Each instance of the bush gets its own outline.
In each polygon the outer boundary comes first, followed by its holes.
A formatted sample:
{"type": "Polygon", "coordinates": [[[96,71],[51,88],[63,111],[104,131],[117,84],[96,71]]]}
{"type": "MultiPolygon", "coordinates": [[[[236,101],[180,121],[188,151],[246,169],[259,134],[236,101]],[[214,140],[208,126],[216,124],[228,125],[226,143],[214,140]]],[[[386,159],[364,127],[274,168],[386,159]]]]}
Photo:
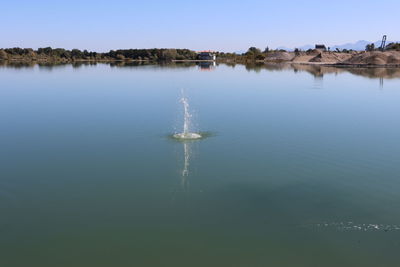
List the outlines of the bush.
{"type": "Polygon", "coordinates": [[[400,43],[391,43],[385,48],[388,50],[393,50],[400,51],[400,43]]]}
{"type": "Polygon", "coordinates": [[[116,57],[117,60],[124,60],[125,58],[125,56],[121,54],[117,54],[116,57]]]}
{"type": "Polygon", "coordinates": [[[374,43],[372,43],[367,45],[366,46],[365,51],[374,51],[375,50],[375,46],[374,43]]]}
{"type": "Polygon", "coordinates": [[[0,52],[0,60],[4,60],[8,59],[8,55],[5,51],[1,49],[0,52]]]}

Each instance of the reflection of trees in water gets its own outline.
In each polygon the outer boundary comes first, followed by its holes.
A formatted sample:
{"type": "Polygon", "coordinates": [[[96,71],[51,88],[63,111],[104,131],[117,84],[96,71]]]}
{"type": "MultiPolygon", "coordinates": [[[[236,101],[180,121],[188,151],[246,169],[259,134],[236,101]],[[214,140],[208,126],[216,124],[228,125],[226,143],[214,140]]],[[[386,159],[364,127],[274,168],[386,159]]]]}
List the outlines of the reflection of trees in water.
{"type": "Polygon", "coordinates": [[[84,66],[94,66],[98,64],[97,62],[91,61],[92,62],[87,61],[83,62],[83,61],[69,63],[63,62],[40,62],[30,61],[24,62],[4,61],[0,61],[0,66],[19,69],[22,68],[32,68],[36,66],[40,68],[38,69],[45,70],[50,70],[54,68],[59,68],[66,67],[70,65],[74,68],[78,68],[84,66]]]}
{"type": "Polygon", "coordinates": [[[67,66],[69,65],[75,68],[79,68],[83,66],[95,66],[99,64],[108,65],[112,67],[132,67],[149,66],[153,66],[169,68],[180,68],[195,67],[197,63],[193,62],[162,62],[140,61],[111,61],[107,62],[103,61],[86,61],[64,62],[42,62],[28,61],[24,62],[8,61],[0,61],[0,66],[8,67],[13,68],[32,68],[36,66],[43,68],[55,68],[63,66],[67,66]]]}
{"type": "Polygon", "coordinates": [[[130,67],[153,66],[159,68],[188,68],[197,66],[201,69],[211,69],[217,67],[221,64],[233,68],[237,65],[241,65],[245,67],[247,71],[253,71],[258,73],[263,70],[270,71],[278,71],[291,70],[295,73],[306,72],[316,77],[322,77],[326,74],[333,74],[350,73],[356,75],[374,79],[391,79],[400,78],[400,67],[359,67],[337,66],[318,65],[308,64],[294,64],[282,62],[283,63],[272,63],[254,62],[245,64],[230,62],[225,63],[201,62],[166,62],[136,61],[114,61],[110,62],[92,61],[78,61],[70,63],[60,62],[50,62],[40,63],[33,61],[24,62],[0,61],[0,66],[15,68],[32,68],[36,66],[40,68],[49,70],[53,68],[57,68],[70,65],[75,68],[79,68],[83,66],[94,66],[98,64],[108,65],[112,67],[130,67]]]}
{"type": "Polygon", "coordinates": [[[259,72],[264,68],[263,63],[248,63],[250,64],[246,64],[245,67],[247,71],[254,71],[258,73],[259,72]]]}
{"type": "Polygon", "coordinates": [[[108,62],[104,64],[108,64],[112,67],[131,67],[152,66],[162,68],[182,68],[195,67],[197,63],[193,62],[167,62],[159,61],[161,62],[143,61],[116,61],[112,62],[108,62]]]}
{"type": "Polygon", "coordinates": [[[0,66],[8,67],[17,69],[26,68],[32,68],[37,64],[34,62],[14,62],[0,61],[0,66]]]}
{"type": "Polygon", "coordinates": [[[71,63],[73,68],[79,68],[83,66],[96,66],[97,64],[97,62],[92,61],[86,62],[88,61],[78,61],[80,62],[75,62],[71,63]]]}

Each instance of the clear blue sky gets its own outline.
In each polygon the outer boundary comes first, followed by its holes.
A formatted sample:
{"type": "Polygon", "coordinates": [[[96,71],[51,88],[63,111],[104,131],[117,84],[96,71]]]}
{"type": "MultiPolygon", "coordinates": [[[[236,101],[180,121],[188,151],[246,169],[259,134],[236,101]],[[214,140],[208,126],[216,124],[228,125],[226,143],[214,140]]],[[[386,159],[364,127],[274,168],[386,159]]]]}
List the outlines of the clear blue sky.
{"type": "Polygon", "coordinates": [[[133,1],[118,0],[110,1],[97,1],[71,0],[67,1],[3,0],[0,6],[0,47],[43,47],[47,46],[105,51],[121,48],[151,48],[155,47],[186,48],[197,50],[207,49],[225,51],[244,50],[251,46],[256,46],[261,48],[282,46],[293,47],[307,44],[324,43],[328,45],[340,44],[360,40],[376,41],[385,33],[390,40],[400,40],[400,0],[353,1],[349,0],[318,1],[314,0],[300,1],[267,1],[234,1],[212,1],[208,0],[196,1],[161,0],[133,1]]]}

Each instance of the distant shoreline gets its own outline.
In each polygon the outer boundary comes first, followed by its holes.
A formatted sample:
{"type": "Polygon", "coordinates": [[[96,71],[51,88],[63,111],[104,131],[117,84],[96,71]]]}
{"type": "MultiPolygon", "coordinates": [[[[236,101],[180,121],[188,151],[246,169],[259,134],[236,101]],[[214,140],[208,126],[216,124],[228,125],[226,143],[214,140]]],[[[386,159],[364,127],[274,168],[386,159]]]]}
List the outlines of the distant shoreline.
{"type": "MultiPolygon", "coordinates": [[[[216,61],[208,60],[171,60],[170,62],[183,63],[188,62],[195,63],[200,62],[209,63],[227,63],[247,65],[248,64],[275,64],[284,63],[292,65],[311,65],[331,67],[358,68],[400,68],[400,64],[372,64],[368,63],[360,64],[333,63],[323,62],[305,62],[281,61],[277,60],[275,61],[271,61],[257,60],[253,62],[235,62],[227,60],[217,60],[216,61]]],[[[0,58],[0,63],[7,64],[51,64],[62,64],[85,63],[145,63],[164,64],[169,62],[162,62],[149,60],[135,60],[129,59],[125,60],[109,59],[92,60],[88,59],[66,60],[62,61],[40,60],[17,60],[19,59],[1,60],[0,58]]]]}
{"type": "Polygon", "coordinates": [[[348,50],[338,51],[331,51],[324,49],[310,49],[306,51],[297,50],[288,52],[284,50],[272,50],[266,49],[263,53],[260,49],[253,47],[249,48],[246,53],[241,54],[207,51],[198,52],[187,49],[170,49],[164,48],[142,49],[129,49],[111,50],[108,52],[95,52],[76,49],[68,50],[61,48],[55,48],[47,47],[34,50],[31,48],[8,48],[0,49],[0,62],[20,63],[29,64],[59,64],[83,62],[150,62],[162,64],[169,62],[211,62],[233,64],[287,63],[296,64],[321,65],[343,67],[387,67],[400,68],[400,44],[393,44],[383,52],[372,48],[370,51],[356,51],[348,50]]]}

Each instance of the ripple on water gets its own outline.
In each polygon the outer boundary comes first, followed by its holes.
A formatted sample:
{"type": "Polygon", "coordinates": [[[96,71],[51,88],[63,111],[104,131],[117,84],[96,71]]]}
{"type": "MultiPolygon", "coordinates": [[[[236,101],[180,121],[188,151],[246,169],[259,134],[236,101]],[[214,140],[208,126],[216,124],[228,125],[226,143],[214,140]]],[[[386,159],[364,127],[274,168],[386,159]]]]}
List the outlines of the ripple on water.
{"type": "Polygon", "coordinates": [[[384,232],[391,231],[396,231],[400,230],[400,225],[388,224],[381,224],[365,223],[343,222],[324,222],[322,223],[311,224],[307,226],[309,227],[316,228],[328,228],[337,230],[342,231],[386,231],[384,232]]]}
{"type": "Polygon", "coordinates": [[[174,134],[173,137],[177,139],[189,140],[198,139],[202,138],[202,135],[198,133],[176,133],[178,134],[174,134]]]}
{"type": "Polygon", "coordinates": [[[203,132],[190,133],[194,135],[190,136],[186,136],[182,133],[171,133],[166,135],[167,138],[172,140],[179,141],[196,141],[205,139],[216,136],[217,134],[213,132],[201,131],[203,132]]]}

